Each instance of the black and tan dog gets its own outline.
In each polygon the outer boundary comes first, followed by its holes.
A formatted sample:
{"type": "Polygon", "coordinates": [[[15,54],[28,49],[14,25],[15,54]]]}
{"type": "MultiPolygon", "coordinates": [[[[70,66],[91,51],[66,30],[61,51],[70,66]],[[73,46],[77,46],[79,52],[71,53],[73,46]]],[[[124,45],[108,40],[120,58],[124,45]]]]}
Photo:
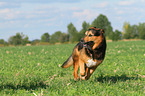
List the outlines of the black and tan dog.
{"type": "Polygon", "coordinates": [[[104,34],[104,30],[102,29],[100,29],[95,27],[91,27],[87,32],[86,30],[85,37],[81,39],[81,41],[77,44],[73,50],[73,52],[71,56],[63,63],[62,68],[67,68],[71,66],[72,65],[74,66],[74,70],[73,74],[74,76],[74,80],[78,80],[79,78],[78,73],[78,69],[80,66],[80,79],[86,80],[89,79],[92,74],[95,70],[102,62],[104,60],[106,48],[106,42],[105,38],[103,34],[104,34]]]}

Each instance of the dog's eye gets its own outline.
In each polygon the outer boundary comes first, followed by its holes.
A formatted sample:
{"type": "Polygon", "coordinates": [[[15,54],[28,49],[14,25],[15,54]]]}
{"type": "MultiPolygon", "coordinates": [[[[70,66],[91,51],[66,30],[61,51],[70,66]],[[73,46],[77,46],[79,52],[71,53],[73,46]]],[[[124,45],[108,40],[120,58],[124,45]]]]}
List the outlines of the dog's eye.
{"type": "Polygon", "coordinates": [[[89,34],[89,37],[92,37],[94,35],[89,34]]]}

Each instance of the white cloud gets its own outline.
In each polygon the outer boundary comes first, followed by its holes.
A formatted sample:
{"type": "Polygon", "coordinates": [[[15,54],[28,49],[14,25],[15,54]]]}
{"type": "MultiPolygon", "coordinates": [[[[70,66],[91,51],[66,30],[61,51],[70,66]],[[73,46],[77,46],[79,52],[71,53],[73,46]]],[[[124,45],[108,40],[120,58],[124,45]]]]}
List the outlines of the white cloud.
{"type": "Polygon", "coordinates": [[[16,11],[8,8],[4,9],[1,9],[0,12],[1,15],[0,16],[1,19],[6,20],[15,19],[19,16],[21,12],[20,11],[16,11]]]}
{"type": "Polygon", "coordinates": [[[81,9],[78,7],[70,7],[72,8],[68,8],[73,11],[77,11],[81,9]]]}
{"type": "Polygon", "coordinates": [[[144,3],[145,1],[145,0],[142,0],[140,1],[144,3]]]}
{"type": "Polygon", "coordinates": [[[99,3],[98,2],[93,4],[93,7],[96,8],[104,8],[108,6],[109,4],[109,2],[105,1],[107,2],[103,2],[99,3]]]}
{"type": "Polygon", "coordinates": [[[131,5],[135,3],[135,1],[131,0],[133,1],[129,0],[130,1],[121,1],[117,4],[125,6],[126,5],[131,5]]]}
{"type": "Polygon", "coordinates": [[[9,19],[13,19],[14,18],[14,14],[12,10],[7,8],[5,9],[1,9],[0,12],[1,16],[0,14],[0,18],[5,20],[9,19]]]}
{"type": "Polygon", "coordinates": [[[108,2],[101,2],[103,3],[98,3],[96,7],[103,8],[107,6],[108,4],[108,2]]]}
{"type": "Polygon", "coordinates": [[[0,10],[0,14],[3,14],[11,12],[10,11],[10,9],[6,8],[7,9],[2,9],[0,10]]]}
{"type": "MultiPolygon", "coordinates": [[[[73,19],[76,21],[72,23],[75,24],[76,27],[79,31],[81,29],[83,21],[85,21],[89,23],[93,20],[95,19],[93,18],[96,18],[99,14],[99,13],[93,10],[84,9],[84,10],[78,12],[76,11],[72,13],[73,15],[72,14],[72,19],[73,19]]],[[[72,22],[72,21],[71,20],[71,22],[72,22]]]]}
{"type": "Polygon", "coordinates": [[[124,14],[125,12],[121,10],[117,11],[117,14],[124,14]]]}
{"type": "Polygon", "coordinates": [[[6,2],[0,2],[0,7],[6,5],[6,2]]]}
{"type": "Polygon", "coordinates": [[[80,12],[73,12],[73,17],[75,17],[79,19],[82,19],[86,21],[87,19],[87,21],[92,20],[90,19],[97,17],[95,16],[100,15],[98,13],[91,10],[86,9],[80,12]]]}

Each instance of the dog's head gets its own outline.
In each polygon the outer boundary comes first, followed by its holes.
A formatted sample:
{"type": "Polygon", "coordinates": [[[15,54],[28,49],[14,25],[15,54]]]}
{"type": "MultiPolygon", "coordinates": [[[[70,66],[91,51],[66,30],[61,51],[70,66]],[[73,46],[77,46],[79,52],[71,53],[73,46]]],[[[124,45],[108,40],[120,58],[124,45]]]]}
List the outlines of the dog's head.
{"type": "Polygon", "coordinates": [[[92,42],[93,40],[94,44],[97,43],[102,43],[100,42],[104,39],[104,35],[102,34],[104,34],[104,30],[99,28],[93,27],[92,27],[87,30],[89,31],[86,31],[85,36],[83,39],[84,39],[84,42],[92,42]]]}

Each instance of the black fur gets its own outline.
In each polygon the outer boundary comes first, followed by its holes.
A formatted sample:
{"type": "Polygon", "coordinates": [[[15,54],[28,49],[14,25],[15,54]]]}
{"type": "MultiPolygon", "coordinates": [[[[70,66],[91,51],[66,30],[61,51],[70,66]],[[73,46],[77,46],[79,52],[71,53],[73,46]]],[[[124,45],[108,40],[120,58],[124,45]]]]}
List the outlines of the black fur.
{"type": "Polygon", "coordinates": [[[86,54],[90,57],[92,56],[89,54],[92,54],[93,59],[102,60],[104,59],[105,55],[106,45],[107,47],[106,42],[105,36],[103,40],[101,43],[98,47],[94,49],[94,52],[90,46],[91,45],[95,44],[94,43],[93,41],[85,42],[82,40],[77,44],[78,46],[78,50],[80,50],[84,47],[85,47],[86,54]],[[84,46],[84,45],[85,45],[86,46],[84,46]]]}
{"type": "Polygon", "coordinates": [[[85,42],[84,41],[82,38],[81,41],[75,46],[78,46],[78,51],[80,51],[84,46],[85,48],[86,53],[90,58],[90,54],[93,54],[92,48],[90,46],[94,44],[94,42],[93,41],[85,42]]]}
{"type": "MultiPolygon", "coordinates": [[[[94,49],[94,52],[90,46],[94,44],[94,41],[84,42],[83,37],[77,45],[78,47],[78,51],[80,51],[84,46],[85,48],[86,53],[90,58],[92,53],[92,55],[93,59],[102,60],[104,59],[105,55],[106,45],[106,41],[105,36],[103,40],[101,43],[98,47],[94,49]]],[[[99,32],[95,32],[98,34],[100,34],[100,30],[97,31],[99,32]]],[[[94,31],[96,31],[95,29],[94,31]]]]}
{"type": "Polygon", "coordinates": [[[83,48],[84,44],[84,40],[82,40],[75,46],[78,46],[78,51],[79,51],[83,48]]]}
{"type": "Polygon", "coordinates": [[[106,41],[105,36],[104,38],[100,45],[96,48],[94,50],[93,55],[94,53],[93,59],[102,60],[105,58],[105,52],[106,48],[107,44],[106,46],[106,41]]]}
{"type": "Polygon", "coordinates": [[[95,37],[96,36],[100,36],[101,32],[101,30],[89,29],[89,32],[91,30],[95,37]]]}

